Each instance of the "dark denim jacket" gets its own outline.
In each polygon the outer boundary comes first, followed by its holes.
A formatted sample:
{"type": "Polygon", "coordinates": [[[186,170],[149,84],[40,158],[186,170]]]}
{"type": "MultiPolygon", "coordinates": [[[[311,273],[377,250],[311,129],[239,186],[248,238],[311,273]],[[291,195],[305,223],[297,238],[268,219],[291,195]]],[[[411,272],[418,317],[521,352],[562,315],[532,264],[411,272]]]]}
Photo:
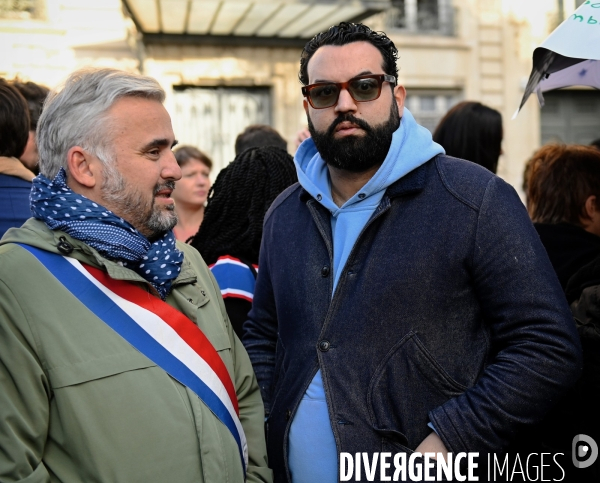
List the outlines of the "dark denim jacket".
{"type": "Polygon", "coordinates": [[[438,156],[391,185],[350,254],[332,299],[332,238],[329,212],[298,185],[292,186],[277,199],[266,216],[254,302],[245,329],[244,342],[254,367],[270,415],[267,423],[269,460],[278,482],[288,481],[287,444],[289,427],[299,401],[320,366],[338,452],[412,451],[432,430],[426,425],[431,421],[449,451],[503,451],[523,426],[539,421],[556,400],[578,377],[581,365],[580,344],[566,300],[545,251],[520,199],[509,185],[480,166],[445,156],[438,156]]]}
{"type": "Polygon", "coordinates": [[[9,228],[21,226],[26,220],[32,216],[29,205],[29,196],[31,189],[32,183],[14,176],[0,174],[0,239],[9,228]]]}

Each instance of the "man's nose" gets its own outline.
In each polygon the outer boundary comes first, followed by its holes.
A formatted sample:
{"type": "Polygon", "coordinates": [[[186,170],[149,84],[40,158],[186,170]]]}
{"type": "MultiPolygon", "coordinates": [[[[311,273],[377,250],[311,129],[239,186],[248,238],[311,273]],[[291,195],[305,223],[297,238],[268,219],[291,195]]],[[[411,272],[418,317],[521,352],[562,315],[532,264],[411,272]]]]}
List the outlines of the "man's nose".
{"type": "Polygon", "coordinates": [[[182,178],[182,172],[173,152],[170,149],[164,156],[163,164],[164,162],[161,172],[161,177],[164,179],[171,179],[176,181],[182,178]]]}
{"type": "Polygon", "coordinates": [[[338,101],[335,107],[335,112],[356,112],[357,108],[356,102],[349,93],[347,89],[342,89],[339,94],[338,101]]]}

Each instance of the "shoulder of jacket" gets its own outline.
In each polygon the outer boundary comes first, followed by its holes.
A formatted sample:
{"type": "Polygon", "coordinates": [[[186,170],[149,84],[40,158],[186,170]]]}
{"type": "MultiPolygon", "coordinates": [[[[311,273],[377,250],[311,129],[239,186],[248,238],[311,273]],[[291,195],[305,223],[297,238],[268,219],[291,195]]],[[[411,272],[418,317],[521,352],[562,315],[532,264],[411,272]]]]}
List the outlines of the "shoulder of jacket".
{"type": "MultiPolygon", "coordinates": [[[[21,189],[31,190],[32,183],[23,179],[18,177],[0,173],[0,187],[8,190],[13,189],[17,192],[21,192],[21,189]]],[[[26,194],[29,195],[29,193],[26,194]]]]}
{"type": "Polygon", "coordinates": [[[273,202],[271,206],[267,212],[264,219],[264,224],[266,224],[268,220],[275,211],[281,207],[293,194],[298,192],[302,190],[302,186],[297,182],[287,188],[281,193],[278,196],[273,202]]]}
{"type": "Polygon", "coordinates": [[[501,179],[485,168],[472,162],[465,160],[445,155],[438,155],[435,159],[435,165],[439,176],[445,188],[449,192],[459,201],[467,205],[476,210],[479,210],[489,184],[501,179]]]}
{"type": "Polygon", "coordinates": [[[181,251],[184,255],[184,264],[186,260],[195,272],[201,271],[202,272],[208,273],[209,271],[208,267],[201,255],[199,251],[192,246],[177,240],[176,244],[176,248],[181,251]]]}

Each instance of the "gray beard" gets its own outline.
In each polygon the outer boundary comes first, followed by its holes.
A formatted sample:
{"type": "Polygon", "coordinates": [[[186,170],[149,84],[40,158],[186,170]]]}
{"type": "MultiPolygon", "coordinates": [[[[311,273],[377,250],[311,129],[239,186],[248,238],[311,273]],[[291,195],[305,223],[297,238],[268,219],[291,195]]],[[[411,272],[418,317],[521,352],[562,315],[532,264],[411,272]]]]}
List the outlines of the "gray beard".
{"type": "MultiPolygon", "coordinates": [[[[178,219],[173,205],[167,206],[165,210],[159,209],[156,205],[154,196],[149,204],[138,191],[128,186],[125,180],[117,170],[112,165],[105,165],[104,174],[104,182],[101,188],[103,198],[111,207],[111,211],[128,222],[148,239],[153,239],[157,238],[167,231],[172,230],[177,223],[178,219]]],[[[154,195],[164,188],[174,188],[174,181],[168,181],[161,184],[157,184],[154,189],[154,195]]]]}

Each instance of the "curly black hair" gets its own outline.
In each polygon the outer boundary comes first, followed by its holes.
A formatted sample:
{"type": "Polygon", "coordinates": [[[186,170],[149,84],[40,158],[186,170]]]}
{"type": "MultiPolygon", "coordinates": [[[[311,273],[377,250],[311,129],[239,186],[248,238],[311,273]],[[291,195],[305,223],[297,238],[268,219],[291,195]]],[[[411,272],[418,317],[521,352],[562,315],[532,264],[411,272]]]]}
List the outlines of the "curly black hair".
{"type": "Polygon", "coordinates": [[[308,85],[309,81],[308,71],[307,73],[308,64],[314,53],[322,46],[329,45],[340,46],[355,42],[362,41],[369,42],[379,50],[383,58],[383,63],[382,67],[386,74],[392,75],[398,79],[398,71],[397,67],[398,51],[391,39],[383,32],[378,32],[371,30],[368,26],[358,23],[341,22],[340,24],[331,27],[327,30],[316,35],[306,44],[301,54],[300,63],[299,80],[304,85],[308,85]]]}
{"type": "Polygon", "coordinates": [[[272,203],[279,194],[298,180],[292,157],[283,149],[271,146],[246,149],[241,153],[226,167],[220,172],[209,193],[203,221],[197,233],[190,242],[201,254],[208,265],[213,264],[220,256],[229,255],[238,258],[247,263],[257,264],[262,234],[264,216],[272,203]]]}

